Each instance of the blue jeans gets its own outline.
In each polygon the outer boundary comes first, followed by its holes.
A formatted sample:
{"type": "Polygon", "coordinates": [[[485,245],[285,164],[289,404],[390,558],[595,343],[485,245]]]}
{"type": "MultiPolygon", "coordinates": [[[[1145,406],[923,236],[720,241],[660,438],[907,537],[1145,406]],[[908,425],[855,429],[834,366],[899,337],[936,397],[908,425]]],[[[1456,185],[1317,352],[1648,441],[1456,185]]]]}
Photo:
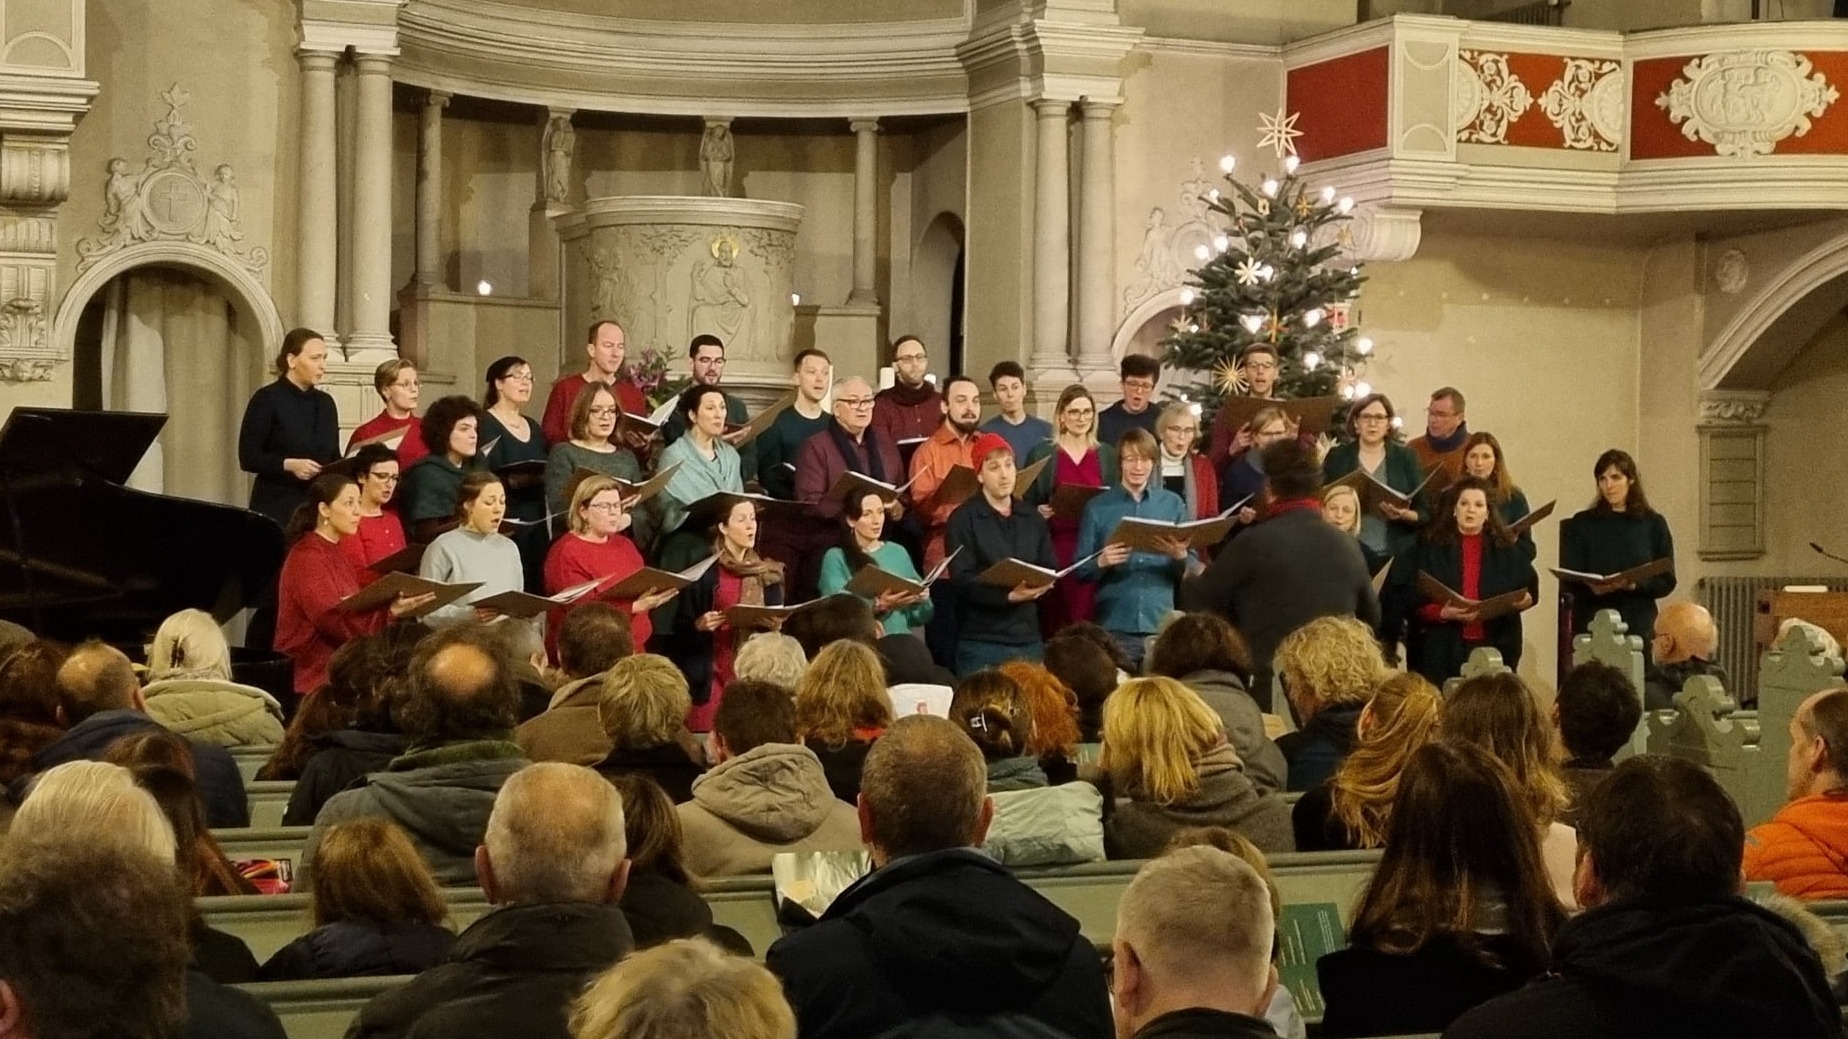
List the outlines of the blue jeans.
{"type": "Polygon", "coordinates": [[[954,671],[959,679],[979,670],[1014,660],[1037,662],[1043,659],[1044,644],[1038,642],[1022,645],[1004,644],[964,638],[957,645],[954,671]]]}

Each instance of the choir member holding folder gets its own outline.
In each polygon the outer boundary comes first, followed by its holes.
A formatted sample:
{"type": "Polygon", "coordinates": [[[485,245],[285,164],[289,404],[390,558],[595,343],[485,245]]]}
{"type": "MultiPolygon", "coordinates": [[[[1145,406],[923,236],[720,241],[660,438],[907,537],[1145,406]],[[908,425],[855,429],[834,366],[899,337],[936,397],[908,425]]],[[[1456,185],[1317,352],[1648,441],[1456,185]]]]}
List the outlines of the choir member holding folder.
{"type": "MultiPolygon", "coordinates": [[[[832,544],[844,498],[834,493],[846,473],[853,472],[894,489],[908,480],[897,446],[885,433],[872,426],[874,395],[866,380],[852,376],[837,382],[833,391],[833,420],[803,444],[795,457],[795,497],[808,505],[803,515],[790,521],[811,524],[814,540],[779,538],[800,555],[781,560],[791,568],[792,595],[801,599],[811,598],[817,582],[820,558],[832,544]]],[[[901,520],[905,511],[896,493],[888,498],[888,520],[901,520]]]]}
{"type": "MultiPolygon", "coordinates": [[[[631,540],[621,532],[630,524],[621,489],[611,477],[599,475],[583,479],[574,491],[568,513],[569,530],[553,544],[544,568],[544,589],[551,596],[590,580],[604,579],[607,587],[614,586],[644,568],[643,557],[631,540]]],[[[674,599],[676,590],[662,587],[631,598],[605,599],[627,614],[634,647],[643,652],[653,632],[650,612],[674,599]]],[[[548,637],[554,641],[568,607],[554,609],[548,621],[548,637]]]]}
{"type": "Polygon", "coordinates": [[[568,414],[569,439],[553,444],[549,451],[545,477],[547,507],[556,521],[566,517],[572,483],[580,469],[630,482],[640,482],[642,473],[641,466],[632,452],[611,442],[620,411],[616,395],[608,387],[599,383],[577,397],[568,414]]]}
{"type": "Polygon", "coordinates": [[[1120,524],[1131,518],[1177,525],[1190,521],[1184,501],[1172,492],[1152,484],[1159,449],[1153,435],[1133,426],[1117,444],[1121,483],[1094,498],[1084,508],[1077,551],[1090,560],[1078,568],[1076,577],[1096,587],[1094,620],[1112,636],[1124,652],[1132,673],[1139,672],[1146,638],[1155,633],[1161,621],[1174,607],[1176,585],[1182,577],[1203,569],[1186,534],[1177,529],[1172,535],[1156,536],[1147,550],[1137,550],[1119,536],[1120,524]]]}
{"type": "Polygon", "coordinates": [[[1415,668],[1436,687],[1458,675],[1470,652],[1481,645],[1497,648],[1509,669],[1518,668],[1522,647],[1520,612],[1534,605],[1538,582],[1532,565],[1494,508],[1494,488],[1485,480],[1468,476],[1448,488],[1443,500],[1451,504],[1450,516],[1432,524],[1415,550],[1394,563],[1405,577],[1394,585],[1407,589],[1415,597],[1420,645],[1415,668]]]}
{"type": "Polygon", "coordinates": [[[1470,435],[1465,443],[1462,459],[1463,475],[1489,482],[1494,492],[1496,509],[1504,525],[1514,534],[1523,552],[1531,562],[1537,554],[1532,534],[1533,521],[1528,501],[1522,490],[1514,483],[1498,440],[1491,433],[1479,432],[1470,435]]]}
{"type": "Polygon", "coordinates": [[[714,546],[716,562],[678,596],[671,628],[663,633],[664,655],[680,664],[687,677],[693,705],[687,724],[695,732],[709,731],[726,685],[733,679],[736,650],[753,631],[732,624],[725,614],[735,606],[778,606],[784,603],[784,566],[761,558],[755,547],[759,527],[756,502],[742,495],[723,497],[717,505],[697,510],[688,522],[711,523],[707,516],[717,516],[714,546]]]}
{"type": "Polygon", "coordinates": [[[379,443],[363,448],[340,467],[349,470],[358,482],[360,490],[360,518],[356,535],[341,539],[340,548],[355,568],[362,586],[376,580],[379,573],[367,568],[406,549],[406,541],[400,516],[391,504],[400,480],[400,464],[393,450],[379,443]]]}
{"type": "Polygon", "coordinates": [[[470,605],[477,600],[508,591],[521,591],[524,587],[524,572],[517,546],[499,531],[506,511],[506,491],[499,477],[491,472],[480,471],[468,473],[462,480],[454,510],[459,525],[434,539],[424,554],[418,571],[421,578],[446,584],[473,583],[479,587],[455,602],[432,611],[426,622],[435,627],[446,626],[471,619],[486,622],[500,615],[495,611],[470,605]]]}
{"type": "MultiPolygon", "coordinates": [[[[1029,465],[1049,456],[1055,460],[1041,470],[1024,498],[1048,524],[1057,568],[1070,567],[1078,557],[1079,528],[1085,503],[1119,480],[1118,458],[1114,446],[1096,442],[1096,404],[1085,386],[1074,384],[1061,392],[1055,414],[1057,432],[1054,439],[1035,448],[1028,457],[1029,465]]],[[[1057,631],[1073,623],[1090,620],[1095,588],[1073,576],[1061,581],[1057,591],[1041,605],[1044,631],[1057,631]]]]}
{"type": "Polygon", "coordinates": [[[415,412],[420,396],[420,377],[413,362],[402,357],[380,363],[375,371],[374,385],[383,403],[382,412],[355,428],[349,439],[346,450],[349,455],[370,443],[381,443],[393,448],[401,465],[407,467],[430,452],[421,435],[420,421],[415,412]]]}
{"type": "Polygon", "coordinates": [[[1586,633],[1597,610],[1615,609],[1628,626],[1629,633],[1641,637],[1647,656],[1657,612],[1657,600],[1670,594],[1676,586],[1672,536],[1665,518],[1648,505],[1635,461],[1625,452],[1614,448],[1600,455],[1593,469],[1599,495],[1592,505],[1561,524],[1560,567],[1561,589],[1571,607],[1571,633],[1586,633]],[[1648,565],[1655,573],[1629,574],[1624,572],[1648,565]]]}
{"type": "Polygon", "coordinates": [[[343,602],[361,591],[356,569],[338,547],[341,541],[358,533],[360,522],[360,489],[347,473],[335,472],[319,476],[308,486],[309,501],[302,506],[291,524],[292,544],[279,576],[275,648],[290,658],[294,666],[293,688],[299,695],[313,692],[325,682],[328,661],[336,649],[352,638],[382,630],[393,619],[414,614],[436,600],[434,594],[397,595],[373,610],[345,610],[343,602]]]}
{"type": "MultiPolygon", "coordinates": [[[[1292,433],[1287,413],[1277,407],[1262,408],[1243,428],[1251,445],[1224,467],[1219,488],[1219,498],[1229,503],[1244,501],[1255,503],[1264,488],[1265,476],[1261,467],[1263,449],[1273,443],[1291,438],[1292,433]]],[[[1240,526],[1255,522],[1257,515],[1256,505],[1247,505],[1237,514],[1240,526]]]]}
{"type": "Polygon", "coordinates": [[[428,409],[421,424],[425,440],[432,452],[404,470],[399,488],[400,508],[408,540],[428,544],[455,523],[454,512],[463,477],[478,466],[480,410],[473,400],[460,394],[441,398],[428,409]]]}
{"type": "Polygon", "coordinates": [[[954,657],[958,677],[1016,658],[1038,660],[1043,654],[1043,642],[1035,602],[1054,587],[1051,581],[1036,585],[1021,579],[1010,586],[995,584],[985,577],[992,567],[1014,560],[1048,570],[1056,565],[1048,525],[1036,510],[1013,498],[1017,473],[1012,450],[1004,439],[994,434],[981,434],[974,449],[980,492],[953,512],[946,532],[946,548],[951,554],[950,579],[956,594],[960,630],[954,657]]]}
{"type": "Polygon", "coordinates": [[[534,373],[529,363],[522,357],[508,355],[495,360],[487,369],[479,436],[482,446],[480,453],[487,468],[500,475],[507,492],[507,517],[516,527],[509,535],[520,549],[528,588],[541,587],[543,563],[551,542],[544,482],[548,446],[538,422],[527,417],[522,410],[530,404],[534,389],[534,373]]]}
{"type": "Polygon", "coordinates": [[[1324,479],[1329,484],[1358,471],[1402,497],[1363,495],[1363,501],[1374,499],[1373,507],[1362,511],[1360,540],[1375,551],[1396,558],[1413,547],[1429,507],[1422,490],[1427,480],[1415,453],[1392,439],[1395,414],[1389,399],[1382,394],[1371,394],[1355,402],[1349,421],[1349,432],[1353,439],[1330,449],[1324,461],[1324,479]]]}
{"type": "MultiPolygon", "coordinates": [[[[660,533],[664,536],[677,532],[686,519],[688,506],[711,495],[725,492],[740,493],[744,491],[741,457],[736,447],[724,438],[728,417],[726,396],[717,386],[697,383],[681,394],[674,411],[685,422],[685,434],[673,440],[660,455],[659,468],[677,467],[659,498],[660,533]]],[[[669,555],[664,545],[661,556],[669,555]]]]}
{"type": "Polygon", "coordinates": [[[1194,519],[1208,519],[1220,513],[1220,500],[1233,501],[1238,499],[1222,499],[1217,475],[1210,460],[1197,450],[1200,428],[1198,415],[1190,403],[1178,402],[1165,405],[1156,420],[1156,435],[1161,445],[1158,478],[1163,488],[1181,496],[1188,508],[1188,517],[1194,519]]]}
{"type": "Polygon", "coordinates": [[[240,468],[255,475],[248,507],[287,528],[307,494],[308,483],[339,458],[337,406],[330,395],[315,388],[325,373],[328,347],[317,332],[299,327],[286,334],[275,362],[277,380],[253,393],[242,418],[238,444],[240,468]]]}
{"type": "MultiPolygon", "coordinates": [[[[863,568],[874,567],[910,581],[921,583],[922,579],[904,548],[898,544],[882,540],[886,519],[883,499],[876,493],[849,496],[844,504],[845,534],[840,545],[827,551],[822,557],[818,588],[820,595],[825,597],[846,591],[851,581],[863,568]]],[[[869,599],[886,635],[906,634],[927,624],[933,615],[933,603],[926,596],[894,589],[883,592],[869,599]]]]}

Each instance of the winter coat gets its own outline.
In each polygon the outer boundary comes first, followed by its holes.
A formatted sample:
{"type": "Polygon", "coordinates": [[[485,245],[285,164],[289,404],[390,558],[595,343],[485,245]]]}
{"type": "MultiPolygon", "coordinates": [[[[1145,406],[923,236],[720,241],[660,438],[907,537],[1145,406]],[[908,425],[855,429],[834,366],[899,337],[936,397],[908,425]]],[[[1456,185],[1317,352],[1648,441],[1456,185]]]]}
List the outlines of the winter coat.
{"type": "Polygon", "coordinates": [[[1521,954],[1517,945],[1503,937],[1485,937],[1484,944],[1503,966],[1492,966],[1466,950],[1453,936],[1437,935],[1412,954],[1395,954],[1364,946],[1349,947],[1324,955],[1317,962],[1317,972],[1325,1005],[1321,1034],[1330,1038],[1440,1032],[1462,1013],[1492,998],[1517,989],[1543,971],[1544,964],[1521,954]]]}
{"type": "Polygon", "coordinates": [[[176,1039],[288,1039],[277,1014],[260,999],[239,989],[217,982],[199,970],[188,968],[185,977],[186,1020],[176,1039]]]}
{"type": "Polygon", "coordinates": [[[496,908],[459,934],[446,960],[399,989],[377,996],[364,1007],[348,1031],[348,1039],[400,1039],[414,1033],[420,1039],[568,1039],[567,1017],[571,1004],[588,980],[628,954],[635,946],[627,923],[617,906],[582,903],[553,903],[496,908]]]}
{"type": "Polygon", "coordinates": [[[1244,772],[1231,746],[1222,744],[1203,755],[1198,763],[1199,786],[1189,798],[1166,805],[1135,798],[1119,799],[1103,825],[1111,859],[1143,859],[1159,855],[1173,834],[1180,829],[1201,826],[1223,826],[1236,830],[1267,854],[1294,851],[1289,806],[1275,793],[1260,793],[1244,772]]]}
{"type": "Polygon", "coordinates": [[[1279,736],[1277,745],[1288,763],[1288,791],[1308,791],[1332,778],[1352,748],[1357,735],[1357,725],[1365,704],[1323,708],[1301,730],[1279,736]]]}
{"type": "Polygon", "coordinates": [[[1809,900],[1848,898],[1848,792],[1800,797],[1781,807],[1770,820],[1748,831],[1744,854],[1744,871],[1748,881],[1772,881],[1783,894],[1809,900]]]}
{"type": "Polygon", "coordinates": [[[529,762],[512,741],[487,739],[446,744],[434,748],[412,751],[392,761],[386,771],[367,776],[363,784],[330,798],[318,815],[303,850],[300,873],[310,872],[316,847],[330,825],[362,817],[386,817],[404,828],[440,886],[472,885],[476,880],[473,854],[482,841],[490,811],[503,782],[529,762]]]}
{"type": "Polygon", "coordinates": [[[1237,752],[1247,775],[1262,792],[1284,791],[1288,767],[1282,752],[1266,734],[1262,712],[1238,676],[1226,671],[1204,670],[1182,676],[1179,680],[1193,691],[1221,718],[1229,741],[1237,752]]]}
{"type": "Polygon", "coordinates": [[[1037,759],[1028,757],[1012,757],[987,762],[987,788],[990,793],[1045,788],[1048,784],[1048,779],[1037,759]]]}
{"type": "Polygon", "coordinates": [[[607,778],[625,774],[641,775],[653,780],[676,805],[692,800],[692,784],[705,773],[704,763],[693,760],[686,748],[677,741],[651,747],[616,750],[591,767],[607,778]]]}
{"type": "Polygon", "coordinates": [[[280,743],[284,732],[281,705],[271,694],[255,687],[208,678],[173,678],[149,683],[143,690],[147,714],[166,728],[182,736],[223,747],[270,746],[280,743]]]}
{"type": "Polygon", "coordinates": [[[558,689],[545,712],[521,724],[515,731],[516,740],[534,762],[559,761],[591,767],[603,760],[610,752],[612,744],[602,727],[598,712],[605,672],[571,681],[558,689]]]}
{"type": "Polygon", "coordinates": [[[311,826],[327,801],[373,772],[383,771],[406,750],[402,734],[350,729],[325,733],[313,739],[314,750],[304,764],[292,790],[282,823],[286,826],[311,826]]]}
{"type": "Polygon", "coordinates": [[[1303,793],[1292,807],[1292,821],[1297,852],[1359,850],[1358,843],[1336,811],[1333,800],[1333,787],[1331,779],[1303,793]]]}
{"type": "Polygon", "coordinates": [[[1012,867],[1052,866],[1104,860],[1106,854],[1102,818],[1103,797],[1095,786],[1085,781],[991,793],[995,811],[982,850],[1004,865],[1012,867]]]}
{"type": "Polygon", "coordinates": [[[1747,1035],[1790,1039],[1839,1039],[1842,1022],[1820,963],[1794,925],[1744,899],[1672,900],[1647,896],[1610,902],[1565,922],[1554,939],[1551,973],[1525,988],[1490,1001],[1460,1016],[1444,1034],[1447,1039],[1734,1039],[1747,1035]]]}
{"type": "Polygon", "coordinates": [[[812,751],[820,760],[830,788],[837,799],[852,804],[857,803],[862,770],[874,740],[850,739],[838,747],[832,747],[819,740],[805,740],[803,745],[812,751]]]}
{"type": "Polygon", "coordinates": [[[276,952],[261,968],[259,981],[277,981],[419,974],[445,960],[457,936],[447,928],[425,923],[402,923],[383,926],[367,921],[352,920],[326,924],[298,938],[276,952]]]}
{"type": "MultiPolygon", "coordinates": [[[[101,760],[111,745],[124,738],[166,729],[142,711],[126,710],[104,710],[92,715],[68,730],[56,741],[33,755],[34,772],[41,772],[60,764],[78,760],[101,760]]],[[[196,740],[189,740],[193,753],[198,792],[204,804],[209,826],[215,829],[248,827],[250,821],[248,803],[241,774],[229,751],[219,746],[196,740]]]]}
{"type": "Polygon", "coordinates": [[[1076,920],[978,850],[957,848],[896,859],[846,888],[814,925],[781,938],[770,948],[764,964],[781,978],[803,1039],[863,1039],[919,1018],[951,1013],[961,1021],[1024,1017],[1076,1039],[1108,1039],[1115,1034],[1100,960],[1076,920]]]}
{"type": "Polygon", "coordinates": [[[1277,1034],[1265,1019],[1231,1012],[1202,1008],[1193,1008],[1167,1013],[1146,1023],[1130,1039],[1275,1039],[1277,1034]]]}
{"type": "Polygon", "coordinates": [[[819,759],[805,746],[773,743],[759,746],[717,765],[692,783],[692,800],[676,806],[683,830],[683,847],[688,868],[699,877],[769,873],[773,856],[779,852],[856,851],[862,848],[856,809],[833,795],[819,759]]]}
{"type": "MultiPolygon", "coordinates": [[[[652,869],[632,868],[623,894],[618,906],[629,926],[635,948],[646,948],[676,939],[703,936],[713,937],[714,926],[711,908],[696,891],[652,869]]],[[[722,947],[731,944],[725,939],[719,939],[722,947]]]]}

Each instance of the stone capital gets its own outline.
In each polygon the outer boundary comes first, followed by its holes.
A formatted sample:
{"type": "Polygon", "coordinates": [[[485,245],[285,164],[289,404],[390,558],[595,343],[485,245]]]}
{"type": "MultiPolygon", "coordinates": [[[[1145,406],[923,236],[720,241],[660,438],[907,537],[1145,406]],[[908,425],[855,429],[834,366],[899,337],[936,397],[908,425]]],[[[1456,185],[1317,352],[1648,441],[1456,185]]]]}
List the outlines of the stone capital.
{"type": "Polygon", "coordinates": [[[447,107],[452,97],[452,93],[433,89],[426,92],[425,107],[440,109],[447,107]]]}
{"type": "Polygon", "coordinates": [[[1698,415],[1701,426],[1729,426],[1738,427],[1753,426],[1760,423],[1771,395],[1768,391],[1744,390],[1708,390],[1700,392],[1698,404],[1698,415]]]}
{"type": "Polygon", "coordinates": [[[856,134],[869,133],[877,133],[881,130],[878,118],[873,117],[851,119],[849,124],[851,131],[856,134]]]}

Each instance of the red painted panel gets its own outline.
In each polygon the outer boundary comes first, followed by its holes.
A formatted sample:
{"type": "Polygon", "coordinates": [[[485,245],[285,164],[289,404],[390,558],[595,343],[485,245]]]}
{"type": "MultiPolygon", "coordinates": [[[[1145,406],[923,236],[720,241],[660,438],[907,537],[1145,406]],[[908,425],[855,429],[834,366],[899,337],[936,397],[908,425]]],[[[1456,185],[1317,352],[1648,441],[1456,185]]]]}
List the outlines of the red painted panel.
{"type": "Polygon", "coordinates": [[[1388,113],[1389,101],[1388,50],[1382,47],[1290,70],[1286,78],[1286,109],[1301,116],[1296,126],[1304,133],[1297,141],[1299,156],[1306,162],[1348,155],[1385,147],[1388,142],[1388,113]]]}
{"type": "MultiPolygon", "coordinates": [[[[1704,141],[1687,139],[1681,127],[1670,119],[1667,109],[1656,103],[1698,55],[1644,60],[1635,63],[1632,84],[1631,158],[1635,160],[1715,156],[1714,146],[1704,141]]],[[[1812,127],[1805,136],[1786,138],[1776,144],[1772,157],[1793,154],[1822,155],[1848,155],[1848,97],[1832,103],[1821,117],[1812,119],[1812,127]]],[[[1813,52],[1805,54],[1813,64],[1813,74],[1820,73],[1831,85],[1848,94],[1848,52],[1813,52]]]]}
{"type": "Polygon", "coordinates": [[[1510,72],[1524,84],[1533,99],[1532,105],[1510,125],[1505,141],[1510,146],[1562,149],[1565,143],[1561,131],[1550,121],[1541,107],[1541,97],[1564,73],[1566,58],[1554,55],[1511,53],[1507,57],[1510,72]]]}

